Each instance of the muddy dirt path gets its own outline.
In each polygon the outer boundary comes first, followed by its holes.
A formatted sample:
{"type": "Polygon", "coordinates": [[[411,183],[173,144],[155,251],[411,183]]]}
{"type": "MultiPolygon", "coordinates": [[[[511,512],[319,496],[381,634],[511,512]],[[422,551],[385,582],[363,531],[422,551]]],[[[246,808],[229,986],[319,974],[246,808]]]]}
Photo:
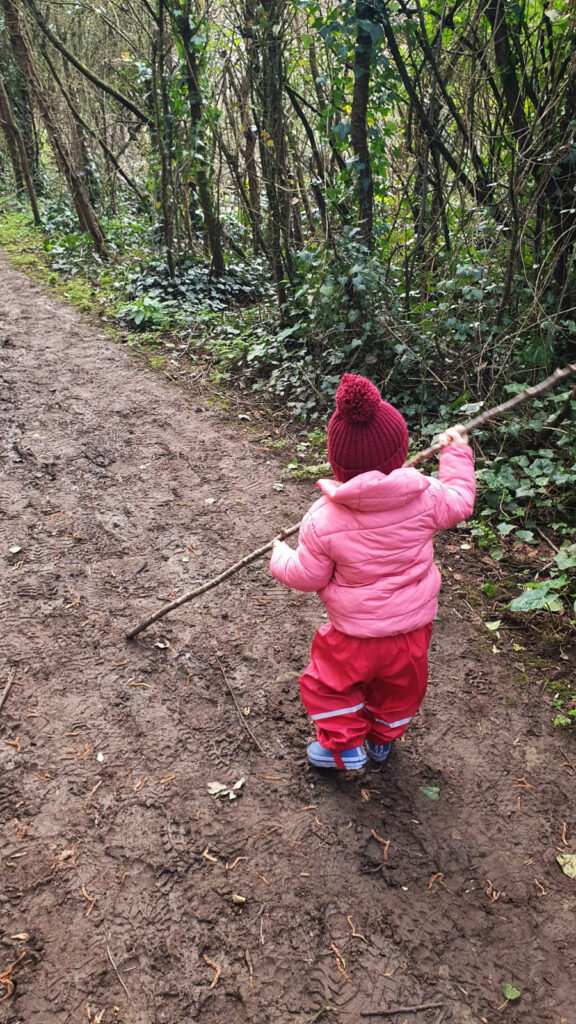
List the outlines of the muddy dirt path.
{"type": "Polygon", "coordinates": [[[305,765],[304,748],[311,731],[298,697],[297,678],[323,610],[316,598],[281,589],[259,565],[175,613],[127,645],[123,632],[150,611],[222,569],[303,513],[314,491],[309,484],[273,489],[281,468],[265,445],[195,393],[172,386],[0,260],[1,391],[0,568],[2,579],[0,693],[13,670],[15,680],[0,715],[0,865],[2,1024],[189,1024],[280,1024],[380,1022],[574,1024],[576,884],[560,872],[555,855],[576,850],[574,742],[551,728],[550,711],[536,684],[520,690],[515,682],[523,655],[503,636],[495,654],[460,592],[469,567],[456,533],[443,544],[445,590],[432,648],[430,689],[423,712],[386,767],[350,781],[313,771],[305,765]],[[233,783],[245,779],[239,800],[215,800],[207,790],[209,782],[233,783]],[[500,1010],[506,981],[522,992],[519,1000],[500,1010]]]}

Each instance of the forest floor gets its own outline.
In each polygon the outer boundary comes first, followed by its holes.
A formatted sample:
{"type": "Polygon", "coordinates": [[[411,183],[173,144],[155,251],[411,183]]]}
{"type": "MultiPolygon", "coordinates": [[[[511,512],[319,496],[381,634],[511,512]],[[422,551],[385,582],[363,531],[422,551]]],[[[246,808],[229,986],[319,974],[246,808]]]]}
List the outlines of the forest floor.
{"type": "MultiPolygon", "coordinates": [[[[488,632],[475,599],[485,572],[478,552],[461,547],[466,536],[455,530],[438,544],[445,586],[431,649],[430,687],[423,710],[386,766],[349,779],[307,767],[304,747],[311,734],[296,683],[324,609],[315,596],[293,593],[274,582],[262,561],[127,643],[125,630],[198,581],[208,579],[300,517],[313,498],[313,485],[280,480],[281,465],[265,439],[199,394],[175,386],[0,260],[1,574],[2,582],[0,692],[14,679],[0,714],[0,999],[1,1024],[172,1024],[401,1023],[416,1024],[575,1024],[576,886],[555,861],[559,852],[576,852],[576,738],[553,728],[548,684],[555,664],[544,660],[532,633],[488,632]],[[206,787],[214,780],[231,786],[243,778],[239,799],[216,800],[206,787]],[[513,985],[522,995],[507,1004],[502,985],[513,985]]],[[[558,645],[555,658],[565,676],[573,653],[558,645]]]]}

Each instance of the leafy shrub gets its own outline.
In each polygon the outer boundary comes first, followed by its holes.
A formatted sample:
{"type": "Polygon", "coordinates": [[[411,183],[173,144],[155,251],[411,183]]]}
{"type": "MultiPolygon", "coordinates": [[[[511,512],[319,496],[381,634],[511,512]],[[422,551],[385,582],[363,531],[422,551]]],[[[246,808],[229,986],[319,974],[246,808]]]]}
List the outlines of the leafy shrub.
{"type": "Polygon", "coordinates": [[[177,303],[164,301],[157,291],[134,298],[131,302],[121,305],[117,310],[117,317],[135,328],[163,330],[168,330],[174,325],[177,318],[178,308],[177,303]]]}
{"type": "Polygon", "coordinates": [[[196,310],[201,307],[205,310],[215,312],[222,311],[232,306],[249,306],[270,295],[270,286],[263,263],[254,260],[250,266],[234,265],[228,267],[224,275],[216,277],[208,266],[183,261],[175,276],[171,279],[165,262],[154,261],[147,264],[143,270],[129,274],[127,280],[128,295],[133,301],[151,293],[158,302],[176,302],[188,310],[196,310]]]}
{"type": "Polygon", "coordinates": [[[256,382],[256,391],[265,387],[280,398],[291,412],[303,419],[314,419],[325,414],[341,376],[346,371],[366,374],[376,378],[394,362],[395,354],[384,320],[389,293],[384,280],[384,270],[377,257],[368,253],[358,240],[358,228],[348,228],[333,251],[314,245],[295,254],[290,286],[291,297],[281,321],[269,335],[259,338],[248,355],[248,363],[256,382]]]}

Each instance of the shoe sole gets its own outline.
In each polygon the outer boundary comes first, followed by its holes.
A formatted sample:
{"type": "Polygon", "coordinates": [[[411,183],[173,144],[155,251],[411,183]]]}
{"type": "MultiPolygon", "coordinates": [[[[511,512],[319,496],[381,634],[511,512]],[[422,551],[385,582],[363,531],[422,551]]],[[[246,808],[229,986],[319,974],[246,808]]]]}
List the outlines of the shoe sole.
{"type": "Polygon", "coordinates": [[[308,757],[308,762],[315,767],[330,769],[349,772],[357,772],[366,766],[366,760],[359,761],[356,763],[345,763],[344,769],[339,769],[333,759],[312,758],[308,757]]]}
{"type": "Polygon", "coordinates": [[[382,764],[387,761],[391,752],[390,748],[387,753],[384,757],[378,757],[374,754],[367,748],[368,757],[374,762],[378,764],[382,764]]]}

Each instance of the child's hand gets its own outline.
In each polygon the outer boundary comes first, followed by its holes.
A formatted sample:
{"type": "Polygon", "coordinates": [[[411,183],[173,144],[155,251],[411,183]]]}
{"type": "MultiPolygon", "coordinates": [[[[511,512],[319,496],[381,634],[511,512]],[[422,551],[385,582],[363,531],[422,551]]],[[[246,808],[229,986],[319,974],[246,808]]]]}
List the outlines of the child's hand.
{"type": "Polygon", "coordinates": [[[275,552],[277,550],[278,546],[284,542],[282,535],[278,535],[280,536],[275,537],[272,542],[272,552],[275,552]]]}
{"type": "Polygon", "coordinates": [[[449,428],[437,437],[436,441],[442,448],[450,444],[465,446],[468,445],[468,437],[462,425],[457,424],[453,427],[449,428]]]}

